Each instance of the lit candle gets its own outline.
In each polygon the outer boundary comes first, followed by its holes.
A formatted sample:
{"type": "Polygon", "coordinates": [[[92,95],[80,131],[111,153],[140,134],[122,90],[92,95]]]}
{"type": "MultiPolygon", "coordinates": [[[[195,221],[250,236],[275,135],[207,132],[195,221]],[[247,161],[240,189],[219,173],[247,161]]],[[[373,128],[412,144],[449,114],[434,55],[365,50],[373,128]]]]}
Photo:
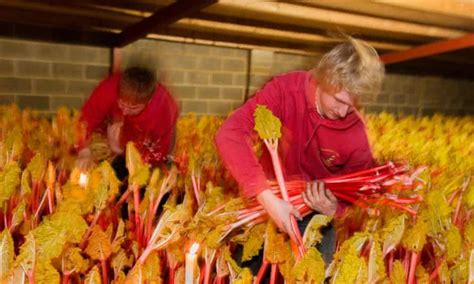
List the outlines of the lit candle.
{"type": "Polygon", "coordinates": [[[88,175],[84,173],[81,172],[80,175],[79,180],[79,184],[80,186],[85,188],[87,185],[88,179],[88,175]]]}
{"type": "Polygon", "coordinates": [[[186,253],[185,266],[185,284],[192,284],[196,283],[194,273],[195,268],[197,265],[197,253],[199,248],[199,244],[197,243],[193,243],[190,248],[188,253],[186,253]]]}

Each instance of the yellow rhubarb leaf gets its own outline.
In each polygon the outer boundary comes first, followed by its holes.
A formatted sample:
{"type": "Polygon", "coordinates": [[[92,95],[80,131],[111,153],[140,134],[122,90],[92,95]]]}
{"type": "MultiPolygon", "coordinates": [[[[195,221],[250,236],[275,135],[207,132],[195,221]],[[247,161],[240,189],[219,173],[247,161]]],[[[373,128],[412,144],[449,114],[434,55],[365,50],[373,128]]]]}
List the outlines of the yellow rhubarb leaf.
{"type": "Polygon", "coordinates": [[[265,239],[265,235],[266,225],[264,224],[260,224],[251,228],[249,231],[248,239],[243,243],[243,248],[242,261],[246,261],[251,259],[255,256],[258,255],[259,251],[261,250],[265,239]]]}
{"type": "Polygon", "coordinates": [[[35,279],[35,283],[42,284],[55,284],[55,283],[59,284],[60,282],[60,276],[58,271],[53,267],[49,261],[42,261],[37,263],[36,262],[35,269],[34,277],[35,279]]]}
{"type": "Polygon", "coordinates": [[[149,167],[146,163],[144,163],[139,152],[134,145],[133,142],[128,142],[126,148],[126,165],[129,172],[129,183],[136,186],[142,186],[146,185],[149,177],[150,176],[149,167]]]}
{"type": "Polygon", "coordinates": [[[112,252],[112,248],[110,240],[104,231],[97,224],[92,230],[91,236],[89,237],[88,244],[85,251],[92,259],[97,260],[104,260],[108,259],[112,252]]]}
{"type": "Polygon", "coordinates": [[[6,166],[4,170],[0,172],[0,209],[4,207],[4,202],[10,199],[11,195],[15,192],[20,184],[20,177],[21,171],[16,163],[12,162],[6,166]]]}
{"type": "Polygon", "coordinates": [[[254,113],[255,125],[254,130],[256,130],[258,134],[261,139],[279,139],[281,136],[281,123],[279,119],[275,116],[273,114],[266,106],[262,105],[257,105],[254,113]]]}
{"type": "Polygon", "coordinates": [[[315,246],[320,242],[322,238],[322,234],[320,233],[320,229],[325,226],[330,222],[331,222],[332,218],[322,214],[315,214],[311,219],[307,226],[303,235],[303,241],[306,248],[308,249],[315,246]]]}
{"type": "Polygon", "coordinates": [[[64,267],[65,271],[74,271],[79,273],[83,273],[87,271],[89,267],[89,261],[83,257],[81,253],[82,251],[80,248],[76,247],[69,247],[71,248],[67,248],[64,254],[64,267]]]}
{"type": "Polygon", "coordinates": [[[241,272],[238,277],[233,283],[236,284],[252,284],[253,282],[253,275],[250,269],[248,268],[244,268],[241,272]]]}
{"type": "Polygon", "coordinates": [[[382,230],[383,250],[383,254],[384,256],[396,248],[396,247],[400,242],[403,236],[405,229],[405,222],[408,216],[402,214],[395,217],[391,218],[382,230]]]}
{"type": "Polygon", "coordinates": [[[299,283],[309,283],[307,284],[316,283],[324,283],[325,275],[325,263],[320,254],[314,247],[310,247],[306,253],[300,261],[296,263],[292,270],[292,274],[295,280],[299,283]]]}
{"type": "Polygon", "coordinates": [[[84,282],[84,284],[102,284],[101,275],[97,266],[94,266],[91,270],[86,276],[84,282]]]}
{"type": "Polygon", "coordinates": [[[403,264],[399,261],[401,260],[395,260],[393,264],[392,273],[391,271],[390,279],[391,283],[395,284],[396,283],[405,283],[406,281],[407,276],[406,275],[403,264]]]}
{"type": "Polygon", "coordinates": [[[11,271],[13,267],[14,255],[15,257],[14,249],[14,245],[12,237],[8,229],[4,229],[0,234],[0,256],[1,260],[0,267],[0,281],[2,281],[8,276],[11,271]]]}

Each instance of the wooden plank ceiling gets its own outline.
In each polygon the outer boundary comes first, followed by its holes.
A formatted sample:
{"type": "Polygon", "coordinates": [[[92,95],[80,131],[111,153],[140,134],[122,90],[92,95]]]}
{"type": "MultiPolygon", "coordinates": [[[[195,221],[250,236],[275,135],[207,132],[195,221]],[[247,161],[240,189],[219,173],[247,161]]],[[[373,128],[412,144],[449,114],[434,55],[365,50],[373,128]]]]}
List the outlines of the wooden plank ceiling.
{"type": "Polygon", "coordinates": [[[428,1],[394,0],[359,1],[345,0],[268,1],[262,0],[70,0],[0,0],[0,35],[58,41],[94,44],[115,47],[121,47],[143,37],[247,48],[262,48],[291,53],[314,54],[325,52],[340,41],[341,32],[363,39],[371,43],[386,58],[403,58],[395,62],[391,61],[387,68],[399,72],[412,72],[459,77],[473,79],[474,53],[472,34],[474,30],[474,1],[438,0],[428,1]],[[459,38],[468,38],[461,45],[459,38]]]}

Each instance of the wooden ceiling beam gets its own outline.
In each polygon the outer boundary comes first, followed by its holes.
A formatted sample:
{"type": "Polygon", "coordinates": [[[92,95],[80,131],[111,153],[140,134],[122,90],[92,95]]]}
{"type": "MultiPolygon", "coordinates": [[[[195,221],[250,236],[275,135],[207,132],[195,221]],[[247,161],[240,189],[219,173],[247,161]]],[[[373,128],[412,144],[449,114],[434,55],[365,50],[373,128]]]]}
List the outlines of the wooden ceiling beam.
{"type": "Polygon", "coordinates": [[[456,1],[448,0],[426,1],[413,1],[387,0],[376,0],[376,2],[383,3],[387,5],[420,11],[426,13],[435,13],[452,16],[465,18],[474,21],[474,2],[470,1],[456,1]]]}
{"type": "MultiPolygon", "coordinates": [[[[304,1],[298,2],[299,4],[314,7],[330,9],[371,16],[382,18],[386,18],[403,21],[418,23],[428,25],[432,25],[440,27],[445,27],[470,31],[474,31],[474,19],[464,17],[454,14],[442,13],[438,11],[429,11],[412,9],[401,5],[396,6],[396,3],[400,3],[400,0],[394,4],[384,1],[377,2],[371,1],[338,0],[336,1],[304,1]]],[[[426,3],[429,1],[413,1],[411,3],[426,3]]],[[[282,2],[290,3],[292,0],[286,0],[282,2]]],[[[474,11],[471,11],[471,15],[473,15],[474,11]]],[[[467,9],[465,13],[469,12],[467,9]]]]}
{"type": "MultiPolygon", "coordinates": [[[[196,31],[245,36],[254,37],[264,42],[267,40],[271,40],[284,41],[312,45],[320,45],[323,47],[329,47],[341,42],[343,40],[326,36],[311,33],[291,31],[262,27],[230,23],[226,23],[200,19],[190,19],[189,18],[180,20],[172,26],[196,31]]],[[[367,42],[379,50],[405,50],[410,48],[412,46],[409,45],[372,41],[367,42]]]]}
{"type": "Polygon", "coordinates": [[[129,27],[122,31],[118,37],[117,46],[122,47],[136,40],[145,36],[153,29],[169,25],[177,21],[182,18],[192,15],[192,14],[217,2],[217,0],[180,0],[158,11],[151,16],[134,25],[129,27]]]}
{"type": "Polygon", "coordinates": [[[396,52],[392,53],[384,54],[380,57],[382,61],[386,64],[390,64],[417,59],[434,55],[438,54],[445,53],[452,51],[466,48],[474,46],[474,32],[465,36],[459,38],[440,41],[428,44],[423,45],[404,51],[396,52]]]}
{"type": "Polygon", "coordinates": [[[275,2],[244,0],[220,0],[219,3],[208,8],[204,11],[211,13],[246,18],[255,18],[264,20],[270,22],[280,23],[291,22],[297,25],[308,27],[316,27],[330,30],[339,27],[346,33],[359,33],[365,35],[375,35],[382,38],[386,38],[409,39],[421,42],[436,39],[453,38],[462,36],[466,33],[459,30],[412,23],[363,15],[359,15],[331,10],[305,6],[281,2],[275,2]]]}

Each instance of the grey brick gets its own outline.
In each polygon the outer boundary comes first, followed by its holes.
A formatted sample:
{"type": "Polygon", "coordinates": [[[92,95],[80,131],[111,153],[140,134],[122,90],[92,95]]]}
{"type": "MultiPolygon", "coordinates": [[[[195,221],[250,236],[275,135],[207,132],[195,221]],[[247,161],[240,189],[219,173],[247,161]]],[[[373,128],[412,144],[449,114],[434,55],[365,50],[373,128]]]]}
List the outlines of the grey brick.
{"type": "Polygon", "coordinates": [[[230,71],[245,72],[247,67],[246,64],[245,60],[233,59],[225,59],[222,64],[222,69],[226,71],[230,71]]]}
{"type": "Polygon", "coordinates": [[[421,94],[414,92],[412,93],[407,95],[406,99],[407,103],[413,106],[418,105],[420,101],[421,94]]]}
{"type": "Polygon", "coordinates": [[[219,47],[212,47],[211,52],[211,54],[221,56],[235,56],[236,54],[235,49],[231,48],[219,47]]]}
{"type": "Polygon", "coordinates": [[[51,97],[51,108],[52,110],[56,110],[61,107],[67,107],[71,109],[74,109],[79,110],[81,107],[83,103],[83,98],[81,97],[73,97],[67,96],[69,97],[65,97],[53,96],[55,97],[51,97]]]}
{"type": "Polygon", "coordinates": [[[86,78],[89,79],[103,79],[107,77],[109,73],[109,67],[107,66],[87,65],[89,66],[86,66],[86,78]]]}
{"type": "Polygon", "coordinates": [[[97,63],[103,63],[107,65],[111,65],[111,49],[109,48],[98,48],[97,53],[97,63]]]}
{"type": "Polygon", "coordinates": [[[431,116],[435,114],[436,113],[436,109],[434,108],[425,108],[425,107],[421,109],[421,115],[424,116],[431,116]]]}
{"type": "Polygon", "coordinates": [[[82,79],[84,74],[83,73],[84,66],[79,64],[63,63],[54,63],[53,66],[53,76],[60,78],[67,78],[82,79]]]}
{"type": "Polygon", "coordinates": [[[247,81],[247,74],[233,74],[233,85],[241,86],[245,86],[247,81]]]}
{"type": "Polygon", "coordinates": [[[232,85],[233,78],[231,73],[213,73],[211,79],[212,84],[221,85],[232,85]]]}
{"type": "Polygon", "coordinates": [[[49,97],[45,96],[18,96],[17,98],[19,107],[22,109],[29,108],[39,110],[48,110],[49,108],[49,97]]]}
{"type": "Polygon", "coordinates": [[[51,74],[50,69],[50,64],[46,62],[30,61],[18,61],[16,62],[17,68],[17,75],[23,77],[50,77],[51,74]]]}
{"type": "Polygon", "coordinates": [[[173,69],[195,69],[197,64],[196,62],[197,62],[196,58],[191,56],[185,56],[179,55],[181,56],[174,56],[168,60],[169,64],[171,65],[173,69]]]}
{"type": "Polygon", "coordinates": [[[59,44],[34,44],[33,46],[32,44],[33,54],[35,59],[41,59],[55,61],[63,61],[67,60],[69,51],[68,46],[59,44]]]}
{"type": "Polygon", "coordinates": [[[33,56],[33,50],[29,42],[24,41],[20,41],[18,42],[14,41],[0,40],[0,56],[10,58],[21,58],[23,59],[28,58],[32,58],[33,56]]]}
{"type": "Polygon", "coordinates": [[[208,73],[200,72],[186,72],[185,78],[185,82],[187,83],[194,84],[207,85],[209,82],[209,75],[208,73]]]}
{"type": "Polygon", "coordinates": [[[0,93],[26,94],[31,93],[31,81],[30,79],[10,78],[6,77],[8,78],[0,78],[0,93]]]}
{"type": "Polygon", "coordinates": [[[212,114],[216,114],[225,115],[229,113],[232,109],[232,101],[208,101],[208,113],[212,114]]]}
{"type": "Polygon", "coordinates": [[[364,107],[364,111],[367,113],[380,113],[384,111],[384,107],[381,105],[366,105],[368,106],[364,107]]]}
{"type": "Polygon", "coordinates": [[[393,104],[401,105],[405,104],[406,100],[406,95],[403,93],[392,93],[390,97],[390,103],[393,104]]]}
{"type": "Polygon", "coordinates": [[[0,75],[5,76],[12,76],[14,71],[14,65],[12,60],[8,60],[0,59],[0,75]]]}
{"type": "Polygon", "coordinates": [[[244,89],[242,88],[222,88],[221,93],[221,97],[225,99],[233,100],[242,101],[244,96],[244,89]]]}
{"type": "Polygon", "coordinates": [[[375,97],[377,98],[375,99],[377,103],[388,103],[389,101],[389,94],[385,93],[381,93],[375,97]]]}
{"type": "Polygon", "coordinates": [[[15,102],[15,96],[13,95],[0,95],[0,104],[11,104],[15,102]]]}
{"type": "Polygon", "coordinates": [[[197,89],[198,93],[198,98],[206,98],[215,99],[219,98],[220,89],[217,87],[201,87],[197,89]]]}
{"type": "Polygon", "coordinates": [[[211,57],[200,57],[198,61],[198,69],[201,71],[217,71],[221,70],[221,60],[217,58],[211,57]]]}
{"type": "Polygon", "coordinates": [[[416,116],[418,111],[418,108],[414,107],[399,107],[398,111],[399,115],[407,116],[411,115],[416,116]]]}
{"type": "Polygon", "coordinates": [[[243,105],[243,102],[235,101],[233,101],[232,104],[232,110],[236,110],[237,109],[243,105]]]}
{"type": "Polygon", "coordinates": [[[177,70],[167,70],[162,76],[162,81],[166,82],[172,85],[173,84],[179,84],[184,83],[184,78],[185,72],[177,70]]]}
{"type": "Polygon", "coordinates": [[[35,92],[37,94],[65,94],[66,92],[66,81],[57,79],[35,79],[34,81],[33,79],[35,92]]]}
{"type": "Polygon", "coordinates": [[[255,87],[259,88],[263,87],[266,82],[270,79],[270,76],[266,75],[251,75],[250,81],[250,85],[253,87],[255,87]]]}
{"type": "Polygon", "coordinates": [[[73,80],[69,81],[67,85],[67,89],[66,93],[69,94],[83,95],[88,97],[92,92],[94,88],[98,85],[98,82],[90,81],[86,81],[73,80]]]}
{"type": "Polygon", "coordinates": [[[179,99],[183,99],[196,98],[196,87],[186,86],[175,86],[173,87],[172,88],[173,92],[173,96],[179,99]]]}
{"type": "Polygon", "coordinates": [[[204,114],[208,113],[207,110],[207,103],[206,101],[198,100],[182,100],[182,105],[183,103],[182,109],[182,113],[185,113],[192,112],[204,114]]]}
{"type": "Polygon", "coordinates": [[[210,53],[210,47],[205,45],[186,44],[185,43],[184,48],[186,54],[197,55],[206,55],[210,53]]]}

